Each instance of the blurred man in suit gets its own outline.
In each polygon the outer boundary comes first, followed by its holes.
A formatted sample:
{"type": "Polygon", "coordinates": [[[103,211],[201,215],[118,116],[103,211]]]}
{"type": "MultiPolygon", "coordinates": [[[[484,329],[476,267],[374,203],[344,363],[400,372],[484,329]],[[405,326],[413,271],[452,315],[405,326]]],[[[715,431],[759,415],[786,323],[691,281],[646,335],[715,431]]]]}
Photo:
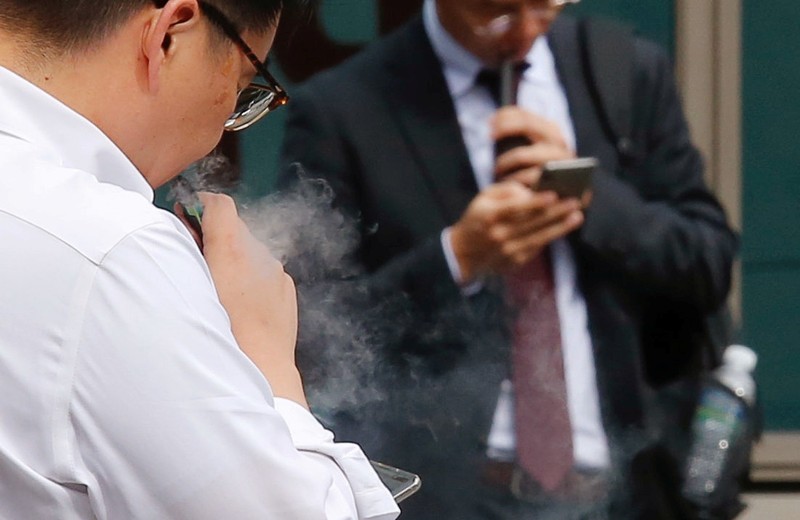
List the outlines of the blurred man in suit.
{"type": "MultiPolygon", "coordinates": [[[[423,489],[405,511],[410,518],[654,518],[675,516],[676,497],[665,472],[654,468],[651,396],[660,384],[702,369],[703,318],[726,301],[737,241],[718,202],[704,184],[702,160],[690,140],[667,55],[651,43],[630,37],[630,134],[622,140],[612,133],[583,58],[581,23],[560,14],[567,0],[427,0],[419,17],[348,62],[315,77],[298,89],[288,121],[280,187],[293,184],[297,162],[308,177],[322,177],[333,187],[337,207],[359,219],[362,235],[356,254],[376,298],[402,291],[414,304],[414,320],[384,352],[399,374],[391,383],[399,398],[385,409],[383,459],[422,473],[423,489]],[[536,189],[545,162],[592,155],[600,161],[591,192],[578,199],[536,189]],[[495,77],[504,66],[517,71],[517,105],[498,107],[495,77]],[[499,148],[511,137],[519,146],[499,148]]],[[[372,441],[368,433],[352,434],[364,444],[372,441]]]]}

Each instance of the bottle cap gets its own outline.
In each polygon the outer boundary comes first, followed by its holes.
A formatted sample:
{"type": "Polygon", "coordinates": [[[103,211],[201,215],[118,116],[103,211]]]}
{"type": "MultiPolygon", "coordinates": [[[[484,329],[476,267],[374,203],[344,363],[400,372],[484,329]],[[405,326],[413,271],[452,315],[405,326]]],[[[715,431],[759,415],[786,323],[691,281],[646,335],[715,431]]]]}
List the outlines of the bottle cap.
{"type": "Polygon", "coordinates": [[[723,355],[723,364],[726,365],[734,366],[744,371],[751,372],[754,370],[757,363],[757,355],[753,350],[746,346],[737,344],[733,344],[726,348],[723,355]]]}

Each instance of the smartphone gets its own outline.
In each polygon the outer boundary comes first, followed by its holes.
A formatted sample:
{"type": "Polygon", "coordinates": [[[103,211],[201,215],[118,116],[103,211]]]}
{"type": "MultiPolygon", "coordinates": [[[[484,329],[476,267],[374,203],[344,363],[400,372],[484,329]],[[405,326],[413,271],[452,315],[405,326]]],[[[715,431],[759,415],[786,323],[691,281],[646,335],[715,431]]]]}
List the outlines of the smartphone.
{"type": "Polygon", "coordinates": [[[390,491],[396,502],[398,503],[412,495],[421,488],[421,480],[419,476],[404,470],[375,461],[370,462],[384,484],[390,491]]]}
{"type": "Polygon", "coordinates": [[[598,165],[597,159],[592,157],[581,158],[555,161],[545,162],[540,179],[535,189],[539,191],[554,191],[562,198],[580,198],[583,194],[591,189],[592,174],[598,165]]]}

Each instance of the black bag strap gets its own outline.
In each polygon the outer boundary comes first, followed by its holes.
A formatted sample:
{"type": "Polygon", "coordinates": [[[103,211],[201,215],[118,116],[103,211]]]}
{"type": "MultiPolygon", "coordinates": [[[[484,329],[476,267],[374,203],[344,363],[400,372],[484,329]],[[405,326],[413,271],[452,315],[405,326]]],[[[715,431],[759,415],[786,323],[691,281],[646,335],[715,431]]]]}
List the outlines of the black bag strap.
{"type": "Polygon", "coordinates": [[[589,79],[589,86],[607,131],[615,144],[622,165],[627,165],[634,157],[634,144],[632,138],[632,110],[634,71],[634,31],[632,27],[618,22],[597,18],[581,20],[579,26],[579,37],[584,69],[589,79]]]}
{"type": "MultiPolygon", "coordinates": [[[[609,136],[615,144],[620,163],[623,167],[632,165],[637,157],[636,147],[632,137],[633,117],[635,36],[633,27],[619,22],[600,18],[592,18],[579,21],[578,35],[583,67],[588,79],[589,88],[609,136]]],[[[724,307],[705,317],[703,327],[702,364],[707,370],[720,365],[723,350],[733,340],[732,325],[728,308],[724,307]]]]}

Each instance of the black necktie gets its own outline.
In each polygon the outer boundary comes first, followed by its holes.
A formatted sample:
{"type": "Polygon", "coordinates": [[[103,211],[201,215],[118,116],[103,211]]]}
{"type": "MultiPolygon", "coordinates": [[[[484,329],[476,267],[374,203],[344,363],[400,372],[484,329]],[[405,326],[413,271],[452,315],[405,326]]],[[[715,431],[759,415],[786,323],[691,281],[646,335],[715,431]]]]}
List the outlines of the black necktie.
{"type": "MultiPolygon", "coordinates": [[[[488,90],[496,106],[501,106],[503,97],[502,92],[504,88],[508,90],[505,97],[508,104],[516,104],[518,87],[523,74],[528,69],[530,64],[524,61],[513,65],[511,72],[511,77],[506,79],[510,84],[503,85],[502,76],[502,72],[497,69],[482,69],[476,77],[475,84],[488,90]]],[[[516,147],[530,144],[530,140],[524,136],[511,136],[500,140],[495,145],[495,156],[501,155],[507,151],[516,147]]]]}
{"type": "MultiPolygon", "coordinates": [[[[498,69],[491,69],[485,68],[480,71],[476,77],[475,84],[486,88],[497,106],[501,106],[501,94],[502,90],[501,71],[498,69]]],[[[531,65],[525,61],[512,65],[511,84],[506,87],[511,89],[511,96],[510,103],[515,105],[518,86],[523,74],[531,65]]]]}

